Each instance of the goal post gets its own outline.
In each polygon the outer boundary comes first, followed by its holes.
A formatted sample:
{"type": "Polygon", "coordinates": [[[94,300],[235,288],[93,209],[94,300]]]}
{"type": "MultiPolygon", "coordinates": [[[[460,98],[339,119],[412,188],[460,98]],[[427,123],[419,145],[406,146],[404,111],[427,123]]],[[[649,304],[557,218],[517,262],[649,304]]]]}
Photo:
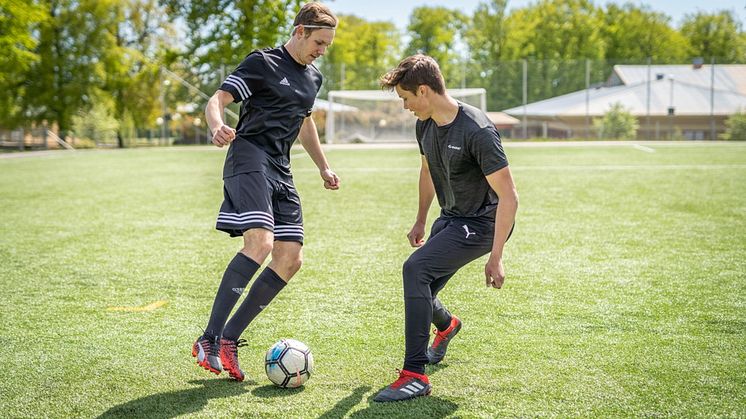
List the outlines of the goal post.
{"type": "MultiPolygon", "coordinates": [[[[326,143],[372,143],[395,142],[415,142],[414,132],[416,119],[411,113],[403,108],[401,99],[393,91],[383,90],[338,90],[328,92],[328,105],[324,107],[326,112],[325,131],[326,143]]],[[[486,112],[486,90],[482,88],[467,88],[463,89],[447,89],[448,94],[459,101],[475,106],[486,112]]]]}

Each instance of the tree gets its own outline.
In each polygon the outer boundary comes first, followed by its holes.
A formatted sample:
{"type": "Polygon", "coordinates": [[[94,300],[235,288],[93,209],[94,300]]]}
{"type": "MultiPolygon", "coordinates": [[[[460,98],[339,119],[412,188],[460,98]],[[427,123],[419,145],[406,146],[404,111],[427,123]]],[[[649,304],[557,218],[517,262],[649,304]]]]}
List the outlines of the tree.
{"type": "Polygon", "coordinates": [[[219,69],[224,66],[228,66],[232,69],[240,63],[247,54],[256,49],[273,47],[288,37],[292,29],[292,21],[303,2],[302,0],[226,0],[199,1],[161,0],[167,7],[167,14],[177,18],[181,18],[186,26],[185,43],[181,49],[176,52],[175,59],[183,60],[186,68],[191,68],[211,90],[218,87],[222,81],[219,69]]]}
{"type": "Polygon", "coordinates": [[[379,77],[399,61],[400,49],[400,34],[392,22],[369,22],[354,15],[339,15],[339,24],[333,45],[321,59],[319,66],[324,76],[324,84],[322,88],[322,95],[331,90],[348,89],[379,89],[378,81],[379,77]]]}
{"type": "MultiPolygon", "coordinates": [[[[604,56],[604,45],[598,22],[599,10],[588,0],[543,0],[528,7],[514,10],[505,21],[505,28],[506,37],[502,57],[508,60],[528,59],[528,101],[535,101],[585,88],[585,59],[598,60],[604,56]]],[[[510,78],[521,84],[521,75],[510,78]]]]}
{"type": "Polygon", "coordinates": [[[723,135],[722,138],[726,140],[746,140],[746,114],[740,112],[730,116],[726,121],[726,131],[723,135]]]}
{"type": "Polygon", "coordinates": [[[127,127],[129,122],[136,127],[146,127],[151,125],[159,111],[159,95],[152,89],[159,81],[159,63],[166,48],[167,37],[173,30],[164,9],[158,5],[157,0],[123,0],[111,5],[108,28],[111,41],[102,58],[105,68],[106,75],[103,88],[113,99],[113,106],[116,117],[120,122],[116,134],[119,147],[125,147],[126,137],[122,128],[127,127]]]}
{"type": "Polygon", "coordinates": [[[33,77],[27,77],[20,105],[25,123],[56,122],[63,137],[71,130],[73,116],[90,111],[98,101],[113,99],[114,116],[122,121],[127,114],[140,125],[145,125],[154,107],[153,81],[157,79],[157,66],[152,63],[161,47],[158,38],[169,28],[164,15],[154,0],[49,0],[38,3],[45,16],[33,33],[37,41],[34,52],[38,57],[29,70],[33,77]]]}
{"type": "Polygon", "coordinates": [[[601,27],[601,33],[605,46],[604,56],[608,59],[620,59],[638,62],[651,58],[655,63],[677,63],[687,58],[687,40],[670,25],[670,18],[662,13],[654,12],[645,6],[639,7],[631,3],[627,3],[622,6],[610,3],[607,7],[605,12],[599,10],[599,20],[605,23],[601,27]]]}
{"type": "Polygon", "coordinates": [[[690,55],[697,57],[715,57],[719,63],[731,63],[742,62],[746,54],[746,43],[741,29],[741,25],[730,11],[722,11],[718,13],[709,14],[704,12],[686,15],[680,31],[690,44],[690,55]]]}
{"type": "Polygon", "coordinates": [[[487,109],[504,109],[520,103],[521,93],[521,85],[514,82],[506,82],[506,80],[520,80],[520,69],[513,63],[503,61],[506,36],[506,14],[507,0],[492,0],[486,3],[480,3],[475,10],[471,18],[471,23],[464,32],[463,37],[469,48],[471,60],[467,68],[466,81],[467,86],[480,87],[487,89],[487,109]]]}
{"type": "Polygon", "coordinates": [[[40,57],[36,50],[39,41],[32,35],[44,21],[45,17],[43,8],[36,2],[21,2],[10,0],[0,0],[0,56],[0,89],[3,93],[0,97],[0,126],[15,127],[22,123],[22,103],[21,99],[26,93],[26,80],[32,78],[31,69],[39,62],[40,57]]]}
{"type": "Polygon", "coordinates": [[[624,107],[622,103],[614,103],[602,118],[596,118],[593,122],[599,133],[599,138],[614,139],[632,139],[636,137],[636,132],[639,127],[637,119],[624,107]]]}
{"type": "Polygon", "coordinates": [[[107,15],[111,1],[98,2],[93,0],[74,1],[70,0],[53,0],[41,2],[47,16],[37,31],[38,45],[35,51],[40,58],[32,67],[30,71],[33,76],[27,81],[26,94],[23,99],[23,113],[27,122],[56,122],[63,137],[71,129],[71,117],[81,109],[89,108],[92,104],[91,90],[102,87],[105,76],[104,66],[101,60],[104,51],[110,44],[110,38],[106,32],[107,15]]]}
{"type": "Polygon", "coordinates": [[[461,80],[462,69],[458,64],[463,60],[453,52],[456,45],[460,40],[461,34],[468,22],[468,18],[461,12],[443,7],[435,7],[421,6],[413,10],[407,30],[412,39],[406,49],[405,55],[412,55],[418,53],[422,53],[433,57],[438,63],[444,76],[447,86],[454,86],[457,80],[461,80]]]}

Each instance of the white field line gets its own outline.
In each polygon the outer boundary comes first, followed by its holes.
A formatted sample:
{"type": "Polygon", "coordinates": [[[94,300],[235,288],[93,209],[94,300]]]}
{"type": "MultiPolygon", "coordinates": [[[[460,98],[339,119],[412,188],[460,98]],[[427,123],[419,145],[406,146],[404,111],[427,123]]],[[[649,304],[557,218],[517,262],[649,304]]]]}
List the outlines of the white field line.
{"type": "MultiPolygon", "coordinates": [[[[519,166],[511,165],[511,171],[555,171],[559,170],[578,171],[603,171],[626,170],[638,170],[642,169],[653,170],[711,170],[734,169],[746,169],[746,164],[719,164],[703,165],[683,164],[679,165],[673,164],[663,164],[661,165],[649,164],[647,165],[561,165],[539,166],[519,166]]],[[[336,173],[340,174],[352,172],[360,172],[364,173],[373,172],[377,173],[396,172],[413,172],[421,170],[419,166],[414,167],[397,167],[391,168],[377,167],[332,168],[336,173]]],[[[317,172],[318,170],[314,168],[301,168],[292,170],[294,173],[317,172]]]]}
{"type": "Polygon", "coordinates": [[[638,150],[650,153],[655,153],[656,151],[655,149],[637,144],[633,144],[632,147],[638,150]]]}

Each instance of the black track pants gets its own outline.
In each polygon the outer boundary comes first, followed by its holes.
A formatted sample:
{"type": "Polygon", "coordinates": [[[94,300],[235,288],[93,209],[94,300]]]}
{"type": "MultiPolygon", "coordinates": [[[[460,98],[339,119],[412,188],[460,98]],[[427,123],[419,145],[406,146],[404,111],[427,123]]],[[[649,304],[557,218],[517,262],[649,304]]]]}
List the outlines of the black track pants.
{"type": "Polygon", "coordinates": [[[423,246],[416,250],[403,265],[403,280],[405,307],[405,339],[406,343],[404,369],[419,373],[424,373],[424,367],[427,362],[426,352],[429,339],[429,328],[434,319],[439,328],[444,322],[450,321],[450,314],[436,298],[438,293],[458,270],[470,262],[490,252],[492,247],[494,234],[494,221],[486,218],[448,218],[440,217],[433,224],[430,236],[423,246]]]}

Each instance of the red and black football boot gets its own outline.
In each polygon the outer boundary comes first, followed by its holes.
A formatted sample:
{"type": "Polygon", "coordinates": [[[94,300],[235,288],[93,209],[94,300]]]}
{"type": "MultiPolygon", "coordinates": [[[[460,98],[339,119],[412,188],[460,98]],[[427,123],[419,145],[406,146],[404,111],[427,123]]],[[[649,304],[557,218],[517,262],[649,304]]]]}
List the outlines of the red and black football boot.
{"type": "Polygon", "coordinates": [[[223,367],[229,374],[233,378],[238,381],[243,381],[245,377],[244,373],[240,368],[238,360],[237,351],[239,347],[247,346],[247,342],[246,339],[242,339],[234,340],[222,338],[220,341],[220,360],[222,363],[223,367]]]}
{"type": "Polygon", "coordinates": [[[427,352],[428,364],[436,364],[442,361],[445,356],[448,345],[450,341],[461,329],[462,323],[456,316],[452,316],[451,322],[448,328],[442,332],[437,330],[434,331],[435,335],[432,345],[428,348],[427,352]]]}
{"type": "Polygon", "coordinates": [[[202,334],[195,342],[192,348],[192,356],[197,358],[197,364],[207,370],[216,374],[220,374],[222,367],[219,354],[220,350],[220,344],[218,338],[207,334],[202,334]]]}
{"type": "Polygon", "coordinates": [[[432,387],[427,376],[423,374],[419,374],[406,370],[400,370],[399,378],[393,383],[378,393],[373,400],[377,402],[388,402],[412,399],[421,396],[425,396],[431,393],[432,387]]]}

